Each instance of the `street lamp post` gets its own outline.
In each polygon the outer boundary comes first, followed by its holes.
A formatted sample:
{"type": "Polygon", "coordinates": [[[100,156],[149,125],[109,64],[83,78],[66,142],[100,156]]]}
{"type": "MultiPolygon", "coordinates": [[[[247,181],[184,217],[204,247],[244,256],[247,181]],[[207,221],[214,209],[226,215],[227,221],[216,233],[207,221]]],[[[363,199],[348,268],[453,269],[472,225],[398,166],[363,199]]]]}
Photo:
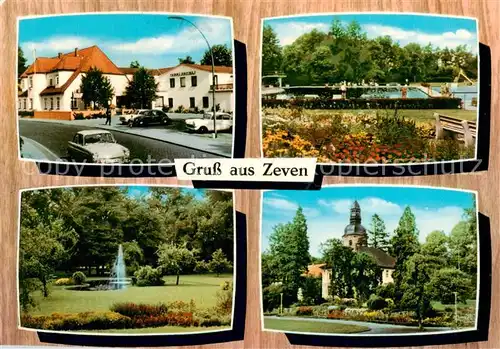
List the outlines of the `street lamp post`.
{"type": "Polygon", "coordinates": [[[181,16],[169,16],[169,19],[180,20],[184,21],[190,24],[195,28],[197,29],[200,34],[201,34],[207,45],[208,46],[211,57],[212,84],[212,93],[213,115],[213,121],[214,133],[213,137],[217,139],[216,120],[216,116],[215,93],[215,88],[216,80],[215,73],[214,58],[212,48],[210,44],[205,36],[201,30],[192,22],[185,18],[181,16]]]}

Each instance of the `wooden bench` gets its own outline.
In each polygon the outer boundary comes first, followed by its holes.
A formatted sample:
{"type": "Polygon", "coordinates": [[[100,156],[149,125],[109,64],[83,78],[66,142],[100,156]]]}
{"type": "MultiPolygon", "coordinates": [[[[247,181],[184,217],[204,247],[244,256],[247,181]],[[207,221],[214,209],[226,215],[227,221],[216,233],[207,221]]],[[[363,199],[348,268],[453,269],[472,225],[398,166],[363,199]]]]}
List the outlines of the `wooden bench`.
{"type": "Polygon", "coordinates": [[[436,113],[434,113],[435,121],[436,135],[436,139],[444,139],[446,134],[451,134],[453,138],[457,139],[460,137],[464,142],[466,146],[472,146],[475,144],[476,134],[477,129],[476,122],[472,121],[463,120],[453,117],[436,113]]]}

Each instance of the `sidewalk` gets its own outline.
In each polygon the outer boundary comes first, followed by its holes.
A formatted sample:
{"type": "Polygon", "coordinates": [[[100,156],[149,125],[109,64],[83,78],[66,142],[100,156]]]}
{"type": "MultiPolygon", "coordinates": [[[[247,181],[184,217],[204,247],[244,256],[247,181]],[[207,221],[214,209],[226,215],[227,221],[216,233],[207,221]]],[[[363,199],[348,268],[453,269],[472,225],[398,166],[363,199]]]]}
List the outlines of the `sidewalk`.
{"type": "Polygon", "coordinates": [[[32,139],[24,137],[21,137],[24,142],[22,146],[22,157],[31,160],[40,160],[57,161],[61,160],[57,155],[41,144],[37,142],[32,139]]]}
{"type": "Polygon", "coordinates": [[[66,120],[35,119],[29,118],[22,118],[18,120],[33,122],[45,122],[86,127],[97,128],[149,138],[190,148],[215,154],[224,157],[232,157],[232,151],[233,137],[231,133],[217,133],[217,139],[213,139],[213,133],[203,134],[193,134],[165,128],[160,129],[155,126],[140,128],[131,128],[126,125],[122,125],[119,121],[118,116],[112,117],[112,126],[105,125],[105,119],[75,120],[70,121],[66,120]]]}

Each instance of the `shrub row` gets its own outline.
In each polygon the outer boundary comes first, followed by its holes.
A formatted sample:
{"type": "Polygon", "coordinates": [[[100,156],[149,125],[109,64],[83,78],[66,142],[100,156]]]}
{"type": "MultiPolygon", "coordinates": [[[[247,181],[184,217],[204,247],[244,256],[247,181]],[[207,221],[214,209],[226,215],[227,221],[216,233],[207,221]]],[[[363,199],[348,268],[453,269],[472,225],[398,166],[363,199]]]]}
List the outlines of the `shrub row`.
{"type": "Polygon", "coordinates": [[[355,99],[344,99],[344,100],[320,98],[312,99],[294,99],[288,100],[266,99],[262,99],[262,107],[275,108],[281,107],[288,108],[299,107],[307,109],[456,109],[460,108],[461,102],[461,98],[453,98],[434,97],[430,98],[387,98],[363,99],[359,98],[355,99]]]}
{"type": "Polygon", "coordinates": [[[111,306],[110,310],[119,314],[130,317],[143,316],[158,316],[166,314],[168,311],[167,305],[162,303],[155,305],[142,304],[128,303],[116,303],[111,306]]]}
{"type": "Polygon", "coordinates": [[[19,111],[18,114],[21,117],[33,117],[34,115],[34,111],[19,111]]]}

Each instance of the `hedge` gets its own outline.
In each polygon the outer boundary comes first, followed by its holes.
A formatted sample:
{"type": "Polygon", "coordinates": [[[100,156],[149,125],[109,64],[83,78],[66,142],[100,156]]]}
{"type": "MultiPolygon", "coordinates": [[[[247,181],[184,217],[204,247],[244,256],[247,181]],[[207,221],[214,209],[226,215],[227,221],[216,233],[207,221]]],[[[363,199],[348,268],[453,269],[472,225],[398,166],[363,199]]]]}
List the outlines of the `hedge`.
{"type": "Polygon", "coordinates": [[[324,98],[308,99],[295,99],[289,100],[267,99],[262,99],[262,107],[272,108],[285,107],[283,108],[300,107],[307,109],[397,109],[459,109],[462,99],[457,98],[431,97],[433,98],[385,98],[363,99],[328,99],[324,98]]]}
{"type": "Polygon", "coordinates": [[[34,111],[19,111],[18,114],[21,117],[33,117],[34,115],[34,111]]]}

